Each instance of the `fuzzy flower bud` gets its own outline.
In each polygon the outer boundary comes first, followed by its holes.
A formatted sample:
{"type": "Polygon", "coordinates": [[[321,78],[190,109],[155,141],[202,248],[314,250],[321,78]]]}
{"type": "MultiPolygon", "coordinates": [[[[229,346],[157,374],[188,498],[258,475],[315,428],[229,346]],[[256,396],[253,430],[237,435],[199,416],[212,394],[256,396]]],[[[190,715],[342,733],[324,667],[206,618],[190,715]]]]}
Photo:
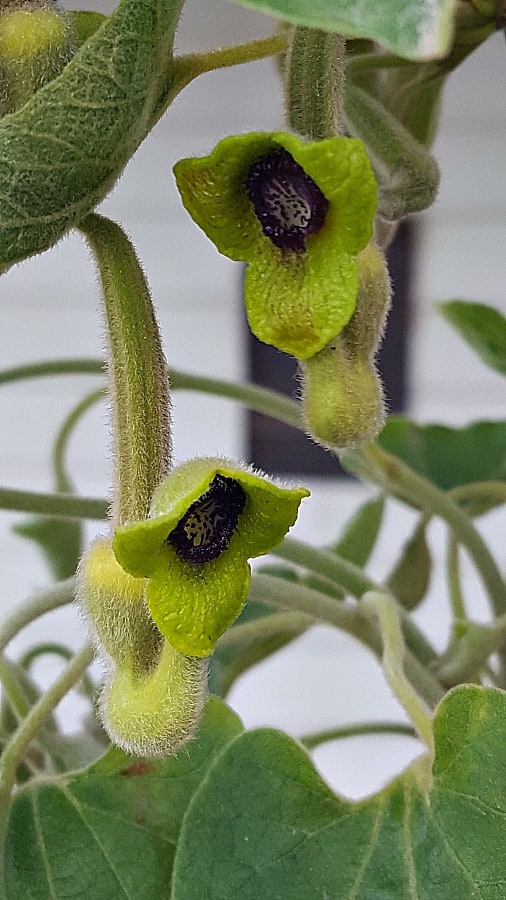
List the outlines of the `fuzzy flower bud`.
{"type": "Polygon", "coordinates": [[[383,332],[390,302],[390,285],[385,260],[380,251],[370,244],[358,255],[359,287],[355,311],[349,323],[324,349],[302,364],[303,402],[304,415],[308,431],[317,442],[332,449],[336,449],[353,446],[374,438],[379,432],[384,422],[385,410],[382,385],[375,366],[375,357],[383,332]]]}
{"type": "Polygon", "coordinates": [[[175,650],[163,637],[150,616],[145,597],[146,579],[133,577],[125,572],[117,562],[108,539],[100,538],[89,548],[81,563],[78,582],[78,600],[89,622],[107,670],[106,682],[99,703],[99,710],[104,726],[114,743],[131,753],[142,756],[154,756],[174,753],[193,736],[198,726],[206,695],[206,665],[199,660],[187,657],[175,650]]]}
{"type": "Polygon", "coordinates": [[[0,100],[3,114],[12,112],[21,106],[37,91],[50,81],[58,76],[74,54],[76,48],[70,15],[53,4],[36,2],[27,4],[9,6],[0,13],[0,100]]]}

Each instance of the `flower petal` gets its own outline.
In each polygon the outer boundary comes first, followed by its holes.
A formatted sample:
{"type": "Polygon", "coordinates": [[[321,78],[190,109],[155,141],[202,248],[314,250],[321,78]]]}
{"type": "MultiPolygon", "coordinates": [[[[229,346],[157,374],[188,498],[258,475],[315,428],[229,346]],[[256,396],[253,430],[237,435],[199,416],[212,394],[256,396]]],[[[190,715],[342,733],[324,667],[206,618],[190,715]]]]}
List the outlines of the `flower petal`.
{"type": "Polygon", "coordinates": [[[188,656],[205,657],[212,654],[217,640],[235,620],[242,610],[248,593],[251,575],[250,568],[242,554],[225,552],[218,558],[202,566],[196,567],[178,560],[174,552],[167,569],[159,569],[148,582],[147,599],[150,611],[156,625],[175,649],[188,656]]]}
{"type": "Polygon", "coordinates": [[[138,577],[149,577],[161,566],[165,565],[164,550],[167,538],[184,516],[192,504],[206,493],[217,474],[235,480],[242,486],[246,494],[246,505],[240,517],[237,529],[230,543],[234,543],[239,536],[245,559],[266,553],[280,543],[287,531],[295,522],[300,501],[310,493],[304,488],[284,488],[246,467],[240,468],[227,460],[219,457],[205,457],[188,461],[175,469],[162,483],[155,493],[152,501],[150,519],[117,527],[113,541],[113,547],[116,558],[125,571],[138,577]]]}
{"type": "Polygon", "coordinates": [[[119,527],[114,535],[113,548],[118,561],[127,573],[148,577],[146,596],[152,617],[159,629],[176,649],[189,656],[204,657],[213,652],[216,641],[241,612],[249,589],[250,569],[247,560],[268,552],[280,543],[295,521],[301,500],[310,494],[305,488],[284,488],[246,467],[240,467],[218,457],[191,460],[180,466],[164,479],[153,498],[149,519],[119,527]]]}
{"type": "Polygon", "coordinates": [[[358,287],[358,274],[355,259],[341,250],[335,232],[321,233],[308,240],[307,253],[298,255],[292,254],[277,261],[270,252],[265,254],[260,261],[248,266],[245,281],[245,303],[250,328],[258,339],[302,360],[308,359],[324,348],[346,325],[354,312],[358,287]]]}
{"type": "Polygon", "coordinates": [[[246,180],[249,169],[258,158],[268,153],[275,146],[269,134],[255,133],[246,135],[227,137],[218,144],[209,156],[200,158],[181,159],[174,167],[174,173],[184,206],[195,221],[213,242],[221,253],[235,260],[248,261],[255,258],[258,249],[267,239],[264,235],[246,190],[246,180]]]}

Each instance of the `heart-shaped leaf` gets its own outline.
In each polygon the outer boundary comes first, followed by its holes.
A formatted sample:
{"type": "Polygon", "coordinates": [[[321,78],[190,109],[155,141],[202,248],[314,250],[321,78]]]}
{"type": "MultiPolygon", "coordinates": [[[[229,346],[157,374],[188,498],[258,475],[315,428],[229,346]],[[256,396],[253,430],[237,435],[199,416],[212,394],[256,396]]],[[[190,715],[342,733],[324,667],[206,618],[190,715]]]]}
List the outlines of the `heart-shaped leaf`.
{"type": "Polygon", "coordinates": [[[213,697],[208,703],[201,728],[195,740],[176,756],[160,760],[136,759],[113,747],[98,763],[83,771],[27,784],[14,797],[6,843],[5,886],[7,900],[82,898],[154,900],[169,896],[172,864],[182,818],[191,797],[214,759],[241,730],[239,719],[219,700],[213,697]]]}
{"type": "Polygon", "coordinates": [[[435,757],[432,769],[427,756],[415,762],[403,775],[378,794],[358,804],[336,797],[321,779],[302,747],[286,735],[266,729],[245,733],[232,742],[206,776],[187,810],[174,863],[172,900],[257,900],[264,897],[279,900],[366,900],[420,898],[424,900],[504,900],[506,886],[504,843],[506,832],[506,693],[469,685],[457,688],[443,699],[434,718],[435,757]]]}

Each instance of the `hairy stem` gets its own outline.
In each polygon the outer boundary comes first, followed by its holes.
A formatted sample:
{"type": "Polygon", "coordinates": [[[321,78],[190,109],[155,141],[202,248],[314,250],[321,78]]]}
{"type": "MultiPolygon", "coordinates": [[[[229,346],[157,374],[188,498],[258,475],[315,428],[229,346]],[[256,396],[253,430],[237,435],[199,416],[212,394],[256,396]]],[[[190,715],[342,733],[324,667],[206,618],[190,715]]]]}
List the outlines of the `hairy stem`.
{"type": "Polygon", "coordinates": [[[282,52],[286,45],[286,37],[281,31],[269,37],[226,48],[220,48],[206,52],[189,54],[175,59],[173,65],[175,76],[179,89],[187,84],[200,75],[211,71],[243,64],[267,58],[282,52]]]}
{"type": "Polygon", "coordinates": [[[42,592],[13,611],[0,625],[0,654],[8,644],[20,631],[34,620],[51,611],[72,602],[74,598],[75,584],[75,578],[70,578],[55,585],[46,591],[42,592]]]}
{"type": "Polygon", "coordinates": [[[108,369],[111,397],[114,410],[115,457],[116,473],[112,517],[114,525],[147,517],[153,492],[169,469],[171,448],[170,435],[169,395],[160,336],[147,283],[131,243],[118,225],[96,214],[90,214],[79,225],[96,259],[102,287],[110,353],[108,369]]]}
{"type": "Polygon", "coordinates": [[[311,140],[319,140],[345,134],[344,102],[345,82],[345,59],[346,43],[344,38],[340,35],[311,28],[299,26],[294,28],[288,49],[284,69],[284,80],[288,122],[292,129],[311,140]]]}
{"type": "Polygon", "coordinates": [[[500,615],[506,612],[506,585],[488,548],[466,513],[458,506],[448,494],[434,486],[430,481],[412,470],[404,462],[388,453],[376,444],[370,444],[361,450],[353,452],[353,456],[362,454],[366,461],[370,463],[379,481],[389,490],[393,490],[428,513],[439,517],[446,521],[460,543],[467,549],[481,576],[488,593],[495,615],[500,615]]]}
{"type": "MultiPolygon", "coordinates": [[[[272,552],[274,555],[306,568],[318,575],[326,577],[340,585],[346,592],[359,599],[368,591],[376,591],[384,589],[370,578],[359,568],[334,552],[316,548],[292,538],[285,538],[284,542],[272,552]]],[[[404,634],[408,646],[421,663],[428,664],[436,658],[436,652],[405,611],[400,609],[404,634]]]]}
{"type": "Polygon", "coordinates": [[[394,695],[407,712],[418,733],[429,749],[433,751],[433,743],[432,722],[429,709],[415,688],[415,686],[404,670],[406,651],[402,635],[400,619],[396,607],[389,596],[378,592],[371,592],[363,597],[361,606],[367,613],[378,617],[382,637],[383,647],[382,661],[386,679],[394,695]]]}
{"type": "MultiPolygon", "coordinates": [[[[371,650],[377,658],[381,659],[383,647],[380,633],[376,625],[357,607],[351,607],[307,587],[266,575],[254,575],[249,597],[256,601],[303,613],[312,617],[316,621],[324,622],[352,635],[371,650]]],[[[444,692],[438,681],[407,648],[405,658],[406,673],[409,680],[416,688],[425,701],[432,707],[440,700],[444,692]]]]}

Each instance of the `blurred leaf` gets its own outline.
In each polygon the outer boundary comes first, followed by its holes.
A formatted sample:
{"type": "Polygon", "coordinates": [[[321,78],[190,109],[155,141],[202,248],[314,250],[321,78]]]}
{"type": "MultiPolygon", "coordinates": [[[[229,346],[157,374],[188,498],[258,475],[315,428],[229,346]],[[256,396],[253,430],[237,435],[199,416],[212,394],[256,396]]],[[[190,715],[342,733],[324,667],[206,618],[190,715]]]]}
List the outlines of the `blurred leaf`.
{"type": "Polygon", "coordinates": [[[235,0],[238,4],[275,16],[292,23],[339,33],[347,37],[371,38],[401,56],[413,59],[428,59],[445,56],[450,49],[453,32],[453,16],[456,5],[455,0],[375,0],[371,2],[351,2],[347,0],[235,0]]]}
{"type": "Polygon", "coordinates": [[[506,421],[474,423],[461,429],[454,429],[438,425],[419,425],[402,416],[391,416],[377,439],[383,449],[406,462],[414,470],[427,478],[440,488],[446,490],[465,484],[490,480],[506,480],[506,421]]]}
{"type": "Polygon", "coordinates": [[[243,733],[226,748],[202,782],[185,817],[174,863],[172,900],[276,900],[348,900],[405,900],[416,897],[425,900],[505,900],[504,844],[506,812],[506,694],[498,690],[468,685],[454,689],[439,705],[434,720],[435,756],[432,767],[428,755],[414,762],[410,768],[377,795],[353,804],[334,795],[318,774],[305,750],[290,737],[269,729],[243,733]]]}
{"type": "MultiPolygon", "coordinates": [[[[234,628],[246,623],[252,623],[261,619],[265,624],[265,629],[256,635],[246,635],[234,644],[218,644],[209,664],[209,688],[212,693],[225,697],[235,680],[244,672],[284,646],[303,633],[308,628],[308,623],[303,616],[282,616],[260,603],[248,601],[241,615],[229,632],[233,632],[234,628]],[[273,628],[269,627],[272,620],[273,628]]],[[[287,579],[298,581],[297,573],[285,567],[267,566],[260,569],[264,573],[274,574],[278,577],[286,578],[287,573],[293,574],[294,578],[287,579]]]]}
{"type": "Polygon", "coordinates": [[[15,533],[38,544],[53,577],[56,581],[66,579],[74,575],[80,558],[82,546],[82,525],[80,521],[60,518],[33,517],[26,522],[12,527],[15,533]]]}
{"type": "Polygon", "coordinates": [[[176,756],[158,760],[131,757],[117,748],[111,748],[100,761],[84,771],[24,785],[14,797],[7,836],[4,876],[7,900],[62,900],[67,897],[118,900],[159,900],[170,897],[172,863],[183,817],[194,793],[215,759],[241,730],[239,719],[218,698],[209,700],[198,736],[176,756]]]}
{"type": "Polygon", "coordinates": [[[464,339],[478,354],[484,363],[502,374],[506,374],[506,317],[496,309],[483,304],[455,300],[439,304],[439,309],[448,322],[453,325],[464,339]]]}
{"type": "Polygon", "coordinates": [[[336,543],[331,545],[328,549],[358,566],[363,567],[368,561],[376,542],[383,518],[385,501],[383,495],[379,495],[363,504],[356,512],[352,519],[347,524],[342,535],[336,543]]]}
{"type": "Polygon", "coordinates": [[[388,584],[396,598],[405,609],[412,610],[416,608],[423,599],[429,587],[432,564],[430,552],[426,539],[426,525],[423,520],[417,527],[411,538],[405,543],[401,556],[389,577],[388,584]]]}

